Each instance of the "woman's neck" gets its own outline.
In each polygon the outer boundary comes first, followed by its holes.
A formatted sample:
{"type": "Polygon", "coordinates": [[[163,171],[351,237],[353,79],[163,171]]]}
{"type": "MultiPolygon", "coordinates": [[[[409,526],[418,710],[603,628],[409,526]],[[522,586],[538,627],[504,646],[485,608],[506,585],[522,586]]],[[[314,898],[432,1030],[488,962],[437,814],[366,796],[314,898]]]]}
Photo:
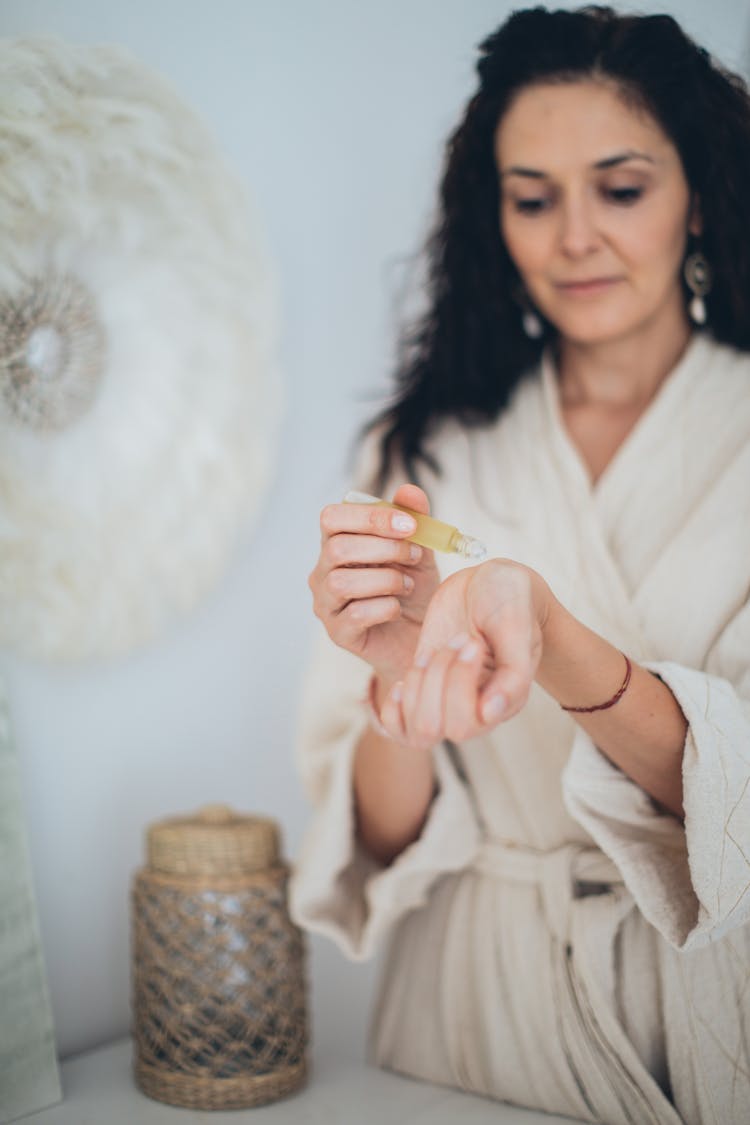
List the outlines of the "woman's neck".
{"type": "Polygon", "coordinates": [[[615,409],[645,408],[686,350],[692,334],[689,323],[684,316],[667,328],[662,319],[634,334],[601,344],[588,344],[561,338],[558,344],[557,361],[561,404],[565,407],[589,405],[615,409]]]}

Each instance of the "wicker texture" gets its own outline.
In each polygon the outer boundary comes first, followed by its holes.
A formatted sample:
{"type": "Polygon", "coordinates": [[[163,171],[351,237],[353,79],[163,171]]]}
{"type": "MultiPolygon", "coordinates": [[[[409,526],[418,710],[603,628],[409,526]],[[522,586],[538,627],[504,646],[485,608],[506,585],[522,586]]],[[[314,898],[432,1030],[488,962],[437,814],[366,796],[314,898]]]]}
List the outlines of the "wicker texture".
{"type": "Polygon", "coordinates": [[[133,993],[136,1083],[144,1093],[158,1100],[198,1109],[231,1109],[263,1104],[296,1091],[305,1082],[307,1033],[304,937],[289,919],[286,901],[287,868],[278,860],[279,834],[273,820],[239,816],[222,807],[210,807],[193,817],[175,819],[151,826],[148,833],[148,866],[135,873],[132,892],[133,946],[133,993]]]}

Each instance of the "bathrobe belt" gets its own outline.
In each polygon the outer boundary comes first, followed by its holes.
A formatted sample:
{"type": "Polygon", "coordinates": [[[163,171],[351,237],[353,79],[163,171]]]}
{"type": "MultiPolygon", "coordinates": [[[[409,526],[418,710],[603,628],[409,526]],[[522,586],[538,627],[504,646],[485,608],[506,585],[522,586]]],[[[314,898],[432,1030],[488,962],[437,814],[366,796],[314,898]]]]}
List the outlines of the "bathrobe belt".
{"type": "Polygon", "coordinates": [[[501,881],[537,887],[552,943],[553,1001],[558,1017],[558,1029],[569,1064],[593,1119],[614,1125],[680,1125],[680,1117],[642,1063],[613,1009],[613,950],[617,931],[635,903],[614,863],[597,848],[572,842],[545,852],[496,838],[483,841],[472,865],[478,872],[501,881]]]}

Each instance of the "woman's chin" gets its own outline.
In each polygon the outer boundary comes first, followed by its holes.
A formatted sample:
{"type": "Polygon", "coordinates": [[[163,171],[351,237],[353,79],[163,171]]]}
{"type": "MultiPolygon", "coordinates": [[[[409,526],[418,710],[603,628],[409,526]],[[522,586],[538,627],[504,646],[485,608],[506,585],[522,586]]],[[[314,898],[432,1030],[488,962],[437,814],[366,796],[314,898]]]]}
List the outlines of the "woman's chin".
{"type": "Polygon", "coordinates": [[[637,333],[639,325],[631,320],[602,318],[591,315],[587,317],[559,318],[556,326],[560,337],[569,342],[582,346],[601,346],[618,342],[637,333]]]}

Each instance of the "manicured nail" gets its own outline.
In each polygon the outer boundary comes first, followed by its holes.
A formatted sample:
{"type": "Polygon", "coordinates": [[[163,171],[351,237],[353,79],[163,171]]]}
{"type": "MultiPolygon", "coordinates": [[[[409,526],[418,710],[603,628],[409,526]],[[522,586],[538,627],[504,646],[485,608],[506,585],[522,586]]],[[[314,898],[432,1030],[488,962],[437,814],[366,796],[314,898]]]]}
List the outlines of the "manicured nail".
{"type": "Polygon", "coordinates": [[[493,722],[500,718],[505,710],[506,706],[506,702],[505,697],[500,694],[496,694],[489,699],[482,707],[482,715],[485,722],[493,722]]]}
{"type": "Polygon", "coordinates": [[[404,575],[403,579],[403,583],[404,587],[407,592],[411,592],[414,588],[415,584],[414,579],[409,575],[404,575]]]}
{"type": "Polygon", "coordinates": [[[430,661],[432,655],[429,649],[419,651],[415,656],[414,666],[422,669],[426,668],[430,661]]]}
{"type": "Polygon", "coordinates": [[[410,558],[414,561],[418,561],[422,555],[422,551],[421,547],[415,544],[410,544],[410,558]]]}
{"type": "Polygon", "coordinates": [[[404,532],[414,532],[416,529],[416,522],[412,517],[403,513],[396,513],[391,518],[391,526],[393,530],[404,532]]]}
{"type": "Polygon", "coordinates": [[[469,635],[465,632],[461,632],[451,639],[448,645],[449,648],[457,651],[463,648],[469,640],[469,635]]]}
{"type": "Polygon", "coordinates": [[[458,657],[459,662],[468,664],[472,662],[479,653],[479,646],[476,640],[469,640],[460,651],[458,657]]]}

